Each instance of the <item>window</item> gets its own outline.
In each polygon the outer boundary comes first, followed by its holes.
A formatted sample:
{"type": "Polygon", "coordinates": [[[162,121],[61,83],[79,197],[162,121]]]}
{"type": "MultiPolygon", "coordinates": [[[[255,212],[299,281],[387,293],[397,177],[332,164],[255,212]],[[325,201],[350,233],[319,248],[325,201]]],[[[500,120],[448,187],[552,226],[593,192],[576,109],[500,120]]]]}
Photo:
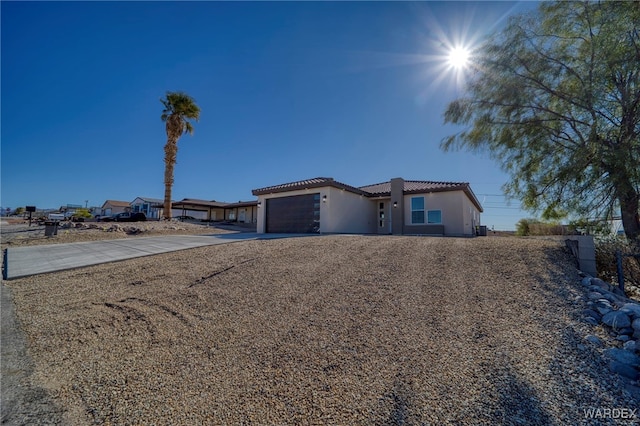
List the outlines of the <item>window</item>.
{"type": "Polygon", "coordinates": [[[411,224],[425,224],[425,206],[424,197],[411,197],[411,224]]]}
{"type": "Polygon", "coordinates": [[[442,221],[441,214],[441,210],[431,210],[427,212],[427,219],[429,224],[440,224],[442,221]]]}

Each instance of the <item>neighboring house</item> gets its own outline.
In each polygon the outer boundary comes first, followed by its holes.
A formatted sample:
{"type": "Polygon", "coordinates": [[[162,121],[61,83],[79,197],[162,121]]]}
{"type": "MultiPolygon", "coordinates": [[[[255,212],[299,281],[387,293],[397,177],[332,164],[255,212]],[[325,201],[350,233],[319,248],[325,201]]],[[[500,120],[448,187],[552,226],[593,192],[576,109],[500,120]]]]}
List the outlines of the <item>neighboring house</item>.
{"type": "Polygon", "coordinates": [[[142,212],[146,215],[147,219],[159,219],[162,217],[163,205],[163,199],[158,199],[142,197],[138,197],[129,203],[131,211],[132,213],[142,212]]]}
{"type": "Polygon", "coordinates": [[[172,211],[180,211],[179,215],[188,216],[192,216],[198,219],[210,221],[227,221],[243,223],[255,223],[257,220],[257,201],[250,201],[234,203],[229,203],[186,198],[180,201],[172,203],[172,211]]]}
{"type": "Polygon", "coordinates": [[[103,204],[101,208],[101,215],[105,216],[109,216],[120,213],[124,212],[129,211],[131,207],[129,202],[125,201],[111,200],[107,200],[103,204]]]}
{"type": "Polygon", "coordinates": [[[257,223],[258,211],[258,200],[253,201],[240,201],[236,203],[230,203],[225,206],[225,220],[230,221],[249,224],[253,224],[257,223]]]}
{"type": "Polygon", "coordinates": [[[252,190],[253,195],[258,196],[257,233],[366,233],[423,235],[474,236],[480,224],[480,214],[483,210],[468,183],[421,181],[407,181],[399,177],[387,182],[356,188],[336,181],[332,178],[322,177],[252,190]]]}
{"type": "Polygon", "coordinates": [[[179,211],[179,213],[175,216],[192,216],[198,219],[209,221],[219,221],[223,220],[225,212],[224,207],[227,203],[216,202],[215,200],[211,201],[186,198],[180,201],[172,203],[172,212],[179,211]]]}

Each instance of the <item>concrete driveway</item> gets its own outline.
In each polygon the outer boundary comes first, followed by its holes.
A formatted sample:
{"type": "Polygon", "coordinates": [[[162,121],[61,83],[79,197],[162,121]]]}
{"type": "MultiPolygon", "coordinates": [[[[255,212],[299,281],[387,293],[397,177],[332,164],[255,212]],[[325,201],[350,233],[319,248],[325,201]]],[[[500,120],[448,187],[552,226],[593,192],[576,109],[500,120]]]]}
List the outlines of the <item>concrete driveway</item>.
{"type": "Polygon", "coordinates": [[[134,258],[205,246],[251,240],[284,238],[302,236],[298,234],[268,234],[246,233],[231,233],[229,234],[203,235],[176,235],[152,237],[145,237],[74,243],[30,246],[25,247],[9,248],[4,253],[3,279],[8,280],[44,273],[64,270],[134,258]]]}

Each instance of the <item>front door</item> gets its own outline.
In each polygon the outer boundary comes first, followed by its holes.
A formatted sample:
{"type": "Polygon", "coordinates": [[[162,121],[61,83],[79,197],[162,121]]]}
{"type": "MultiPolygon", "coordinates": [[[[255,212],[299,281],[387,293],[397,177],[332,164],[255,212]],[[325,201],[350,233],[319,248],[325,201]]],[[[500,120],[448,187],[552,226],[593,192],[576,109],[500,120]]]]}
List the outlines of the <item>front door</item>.
{"type": "Polygon", "coordinates": [[[389,202],[385,201],[378,201],[377,222],[377,230],[378,234],[390,234],[391,230],[390,226],[391,224],[389,208],[389,202]]]}

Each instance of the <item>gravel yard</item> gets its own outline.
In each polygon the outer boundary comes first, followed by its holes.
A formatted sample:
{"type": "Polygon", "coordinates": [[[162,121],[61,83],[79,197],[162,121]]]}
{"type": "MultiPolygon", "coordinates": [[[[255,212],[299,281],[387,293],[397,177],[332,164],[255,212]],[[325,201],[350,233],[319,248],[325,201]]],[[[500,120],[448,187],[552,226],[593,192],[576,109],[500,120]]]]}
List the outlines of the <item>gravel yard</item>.
{"type": "Polygon", "coordinates": [[[30,227],[26,222],[13,223],[2,222],[2,249],[9,247],[18,247],[28,245],[55,244],[125,238],[130,238],[138,236],[153,236],[179,234],[204,234],[225,233],[229,231],[201,223],[180,222],[175,220],[170,222],[162,221],[132,222],[84,222],[80,223],[68,222],[62,222],[58,228],[58,234],[50,237],[45,236],[45,225],[37,225],[35,220],[30,227]]]}
{"type": "Polygon", "coordinates": [[[485,425],[506,424],[606,424],[607,420],[586,420],[584,410],[600,408],[637,408],[618,377],[609,373],[600,351],[583,340],[594,329],[579,320],[585,301],[573,261],[558,242],[499,237],[468,239],[382,236],[324,236],[238,243],[189,250],[5,282],[12,290],[16,309],[34,364],[31,383],[46,391],[59,408],[65,424],[338,424],[485,425]]]}

